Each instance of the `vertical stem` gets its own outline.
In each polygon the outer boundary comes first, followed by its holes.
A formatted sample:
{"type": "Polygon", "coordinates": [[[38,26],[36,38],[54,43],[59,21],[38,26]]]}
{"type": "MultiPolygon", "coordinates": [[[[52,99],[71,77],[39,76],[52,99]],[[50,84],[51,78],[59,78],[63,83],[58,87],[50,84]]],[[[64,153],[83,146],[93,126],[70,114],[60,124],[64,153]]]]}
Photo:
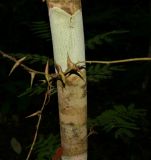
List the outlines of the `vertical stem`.
{"type": "MultiPolygon", "coordinates": [[[[86,82],[86,76],[85,69],[81,69],[80,72],[83,78],[82,78],[77,74],[72,74],[65,77],[65,85],[63,85],[61,81],[57,81],[58,94],[59,110],[61,139],[61,143],[63,150],[62,160],[87,160],[87,105],[86,82]]],[[[54,56],[55,63],[61,66],[63,72],[67,70],[69,66],[68,65],[67,61],[68,55],[74,64],[80,61],[85,62],[85,52],[84,39],[83,24],[82,15],[81,4],[80,0],[47,0],[50,22],[52,37],[54,56]]]]}

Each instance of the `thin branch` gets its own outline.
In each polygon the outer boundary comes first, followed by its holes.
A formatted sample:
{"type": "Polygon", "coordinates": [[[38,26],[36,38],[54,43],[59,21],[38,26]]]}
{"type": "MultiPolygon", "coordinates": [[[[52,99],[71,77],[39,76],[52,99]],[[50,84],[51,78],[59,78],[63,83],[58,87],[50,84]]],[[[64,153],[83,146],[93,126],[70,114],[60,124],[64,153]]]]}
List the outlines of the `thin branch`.
{"type": "MultiPolygon", "coordinates": [[[[130,62],[141,61],[151,61],[151,58],[149,57],[143,57],[139,58],[134,58],[124,59],[118,60],[104,61],[96,61],[94,60],[90,61],[86,61],[78,62],[77,64],[83,63],[96,64],[94,63],[103,64],[109,64],[124,63],[130,62]]],[[[45,74],[44,72],[40,72],[32,69],[28,67],[23,64],[20,65],[26,70],[29,71],[33,71],[39,74],[45,75],[45,74]]],[[[15,62],[17,62],[17,61],[14,57],[10,56],[7,54],[1,51],[0,52],[0,53],[2,56],[7,58],[15,62]]]]}
{"type": "MultiPolygon", "coordinates": [[[[46,75],[45,72],[41,72],[33,69],[21,63],[20,66],[29,73],[33,73],[42,75],[46,75]]],[[[0,54],[5,58],[7,58],[12,61],[16,63],[17,62],[19,61],[15,58],[7,54],[0,50],[0,54]]],[[[58,75],[54,73],[53,75],[53,73],[46,76],[52,77],[51,78],[51,80],[55,79],[59,76],[58,75]]]]}
{"type": "MultiPolygon", "coordinates": [[[[39,129],[40,123],[41,123],[42,115],[44,108],[48,103],[50,98],[51,92],[51,87],[52,81],[48,82],[50,81],[47,79],[48,87],[47,85],[47,90],[45,94],[44,100],[42,106],[40,110],[26,117],[27,118],[31,117],[38,116],[38,121],[37,121],[35,133],[34,138],[29,151],[27,156],[26,160],[29,160],[30,157],[36,142],[39,129]]],[[[46,73],[48,77],[49,73],[41,72],[34,70],[30,68],[25,65],[20,63],[19,65],[25,70],[29,72],[30,73],[32,73],[44,75],[46,76],[46,73]]],[[[1,51],[0,50],[0,54],[4,57],[7,58],[12,61],[16,63],[19,61],[15,58],[1,51]]],[[[57,78],[57,75],[56,74],[52,74],[50,75],[52,79],[55,78],[57,78]]]]}
{"type": "MultiPolygon", "coordinates": [[[[23,64],[20,64],[21,67],[25,70],[29,72],[36,72],[34,73],[43,75],[46,73],[42,72],[32,69],[27,66],[23,64]]],[[[5,58],[7,58],[12,61],[16,63],[17,61],[17,59],[7,54],[2,51],[0,51],[0,54],[5,58]]]]}
{"type": "MultiPolygon", "coordinates": [[[[113,64],[124,63],[140,61],[151,61],[151,58],[149,57],[143,57],[139,58],[135,58],[123,59],[119,60],[103,61],[94,61],[96,60],[92,61],[94,60],[90,61],[82,61],[75,64],[76,65],[80,64],[81,63],[96,64],[113,64]]],[[[32,69],[27,66],[23,64],[20,64],[21,67],[24,67],[22,68],[30,73],[33,72],[36,74],[47,75],[43,72],[42,72],[32,69]]],[[[16,63],[17,62],[16,58],[13,57],[7,54],[0,50],[0,54],[4,57],[7,58],[16,63]]],[[[65,75],[66,75],[72,71],[74,69],[72,68],[68,68],[65,72],[61,72],[65,75]]],[[[52,79],[56,79],[58,76],[58,74],[51,74],[49,75],[52,79]]]]}
{"type": "MultiPolygon", "coordinates": [[[[26,160],[29,160],[30,157],[36,142],[39,128],[41,121],[42,117],[42,113],[46,104],[47,100],[50,95],[49,96],[50,91],[48,90],[50,89],[48,86],[47,92],[46,90],[45,97],[43,103],[43,104],[40,111],[36,113],[40,113],[38,115],[38,119],[36,127],[36,129],[33,141],[27,156],[26,160]]],[[[28,117],[30,117],[29,115],[28,117]]]]}
{"type": "MultiPolygon", "coordinates": [[[[85,61],[85,63],[94,64],[94,63],[101,64],[111,64],[124,63],[130,62],[143,61],[151,61],[151,58],[147,57],[142,57],[140,58],[136,58],[124,59],[120,60],[106,61],[85,61]]],[[[84,62],[79,62],[82,63],[84,62]]]]}

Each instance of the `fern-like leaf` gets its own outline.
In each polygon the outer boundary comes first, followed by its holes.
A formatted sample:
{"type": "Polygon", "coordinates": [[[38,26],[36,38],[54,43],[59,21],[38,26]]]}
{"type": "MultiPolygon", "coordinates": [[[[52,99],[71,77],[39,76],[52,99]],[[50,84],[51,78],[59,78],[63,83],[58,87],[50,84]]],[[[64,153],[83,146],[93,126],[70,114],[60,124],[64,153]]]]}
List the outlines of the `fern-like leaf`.
{"type": "Polygon", "coordinates": [[[95,49],[96,44],[97,45],[101,45],[105,42],[110,43],[113,41],[113,37],[112,36],[116,34],[121,34],[126,33],[129,31],[121,30],[116,30],[118,31],[113,31],[102,34],[99,34],[90,39],[86,42],[86,47],[91,49],[95,49]]]}
{"type": "MultiPolygon", "coordinates": [[[[30,96],[35,95],[39,95],[47,90],[47,88],[46,84],[37,84],[32,87],[27,88],[24,92],[19,95],[18,97],[20,97],[28,95],[30,96]]],[[[57,91],[55,87],[53,85],[51,88],[51,93],[50,94],[52,95],[56,93],[57,91]]]]}
{"type": "Polygon", "coordinates": [[[114,106],[113,109],[110,109],[105,111],[100,115],[95,118],[96,119],[90,120],[90,126],[102,126],[105,131],[108,132],[112,131],[114,129],[115,138],[117,138],[124,135],[129,137],[133,137],[134,133],[132,132],[139,130],[140,128],[138,122],[138,120],[144,117],[146,112],[147,111],[143,109],[139,109],[135,108],[133,104],[132,104],[127,107],[123,106],[125,105],[114,106]]]}
{"type": "Polygon", "coordinates": [[[113,70],[114,71],[122,71],[125,69],[121,66],[113,66],[109,65],[95,64],[96,65],[91,65],[87,66],[87,77],[88,81],[97,82],[98,82],[103,79],[107,79],[112,77],[113,70]]]}
{"type": "Polygon", "coordinates": [[[50,28],[49,23],[48,23],[44,21],[36,21],[38,22],[33,22],[31,28],[32,26],[32,29],[33,33],[37,35],[39,37],[46,40],[46,41],[50,41],[51,39],[50,28]]]}

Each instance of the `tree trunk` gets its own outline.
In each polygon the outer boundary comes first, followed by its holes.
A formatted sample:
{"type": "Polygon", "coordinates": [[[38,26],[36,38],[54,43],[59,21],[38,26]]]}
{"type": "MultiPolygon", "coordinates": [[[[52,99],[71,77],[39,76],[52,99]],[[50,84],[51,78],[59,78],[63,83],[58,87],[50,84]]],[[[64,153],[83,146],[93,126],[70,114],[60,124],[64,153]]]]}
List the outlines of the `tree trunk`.
{"type": "MultiPolygon", "coordinates": [[[[62,160],[87,160],[87,103],[86,80],[86,72],[84,68],[74,65],[79,62],[85,62],[85,50],[84,41],[83,24],[82,15],[81,4],[80,0],[47,0],[47,4],[49,13],[50,22],[52,37],[54,56],[55,63],[61,76],[62,80],[58,80],[57,85],[58,91],[59,113],[60,121],[61,143],[63,150],[62,160]],[[62,75],[68,71],[68,70],[72,70],[72,73],[62,75]]],[[[86,65],[81,63],[80,63],[81,66],[86,65]]]]}

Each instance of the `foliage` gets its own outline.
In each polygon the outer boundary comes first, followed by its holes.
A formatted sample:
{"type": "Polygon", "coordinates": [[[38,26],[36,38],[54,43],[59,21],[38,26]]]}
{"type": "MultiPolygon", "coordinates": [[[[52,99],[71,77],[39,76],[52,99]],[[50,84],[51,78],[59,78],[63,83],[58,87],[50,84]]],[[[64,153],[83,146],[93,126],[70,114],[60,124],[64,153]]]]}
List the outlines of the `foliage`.
{"type": "Polygon", "coordinates": [[[37,35],[39,37],[46,40],[46,41],[50,41],[51,39],[50,28],[48,23],[44,21],[36,21],[38,22],[33,22],[32,25],[32,29],[33,33],[37,35]]]}
{"type": "Polygon", "coordinates": [[[41,136],[35,145],[34,151],[36,155],[37,155],[36,160],[50,160],[53,155],[54,155],[56,148],[58,148],[60,143],[59,140],[59,136],[57,135],[50,134],[50,136],[49,136],[46,138],[45,138],[41,136]]]}
{"type": "Polygon", "coordinates": [[[127,107],[126,107],[123,105],[117,105],[112,108],[114,109],[110,109],[105,111],[100,115],[96,117],[96,118],[89,121],[90,122],[90,126],[102,126],[105,131],[107,132],[114,131],[114,135],[116,139],[117,138],[125,136],[131,138],[129,137],[134,137],[134,131],[136,131],[140,130],[141,126],[139,126],[139,122],[144,118],[146,111],[145,109],[139,109],[135,108],[133,104],[132,104],[127,107]]]}
{"type": "Polygon", "coordinates": [[[98,45],[102,45],[104,42],[109,43],[113,42],[113,35],[117,34],[121,34],[126,33],[129,31],[121,30],[122,31],[119,30],[115,31],[117,30],[109,32],[102,34],[98,34],[86,41],[86,47],[90,49],[95,49],[96,47],[94,46],[98,45]]]}
{"type": "Polygon", "coordinates": [[[92,64],[90,65],[88,65],[87,68],[87,77],[88,81],[94,82],[98,82],[103,79],[107,79],[112,77],[113,70],[114,71],[122,71],[125,69],[121,66],[113,66],[109,65],[95,64],[94,65],[92,64]]]}
{"type": "MultiPolygon", "coordinates": [[[[40,95],[40,94],[45,92],[47,90],[46,86],[47,88],[46,84],[37,84],[35,85],[33,86],[35,87],[30,87],[26,89],[23,93],[22,93],[17,97],[20,97],[28,95],[30,96],[35,95],[40,95]]],[[[51,93],[50,94],[52,95],[56,93],[57,92],[55,87],[53,86],[51,86],[51,93]]]]}

